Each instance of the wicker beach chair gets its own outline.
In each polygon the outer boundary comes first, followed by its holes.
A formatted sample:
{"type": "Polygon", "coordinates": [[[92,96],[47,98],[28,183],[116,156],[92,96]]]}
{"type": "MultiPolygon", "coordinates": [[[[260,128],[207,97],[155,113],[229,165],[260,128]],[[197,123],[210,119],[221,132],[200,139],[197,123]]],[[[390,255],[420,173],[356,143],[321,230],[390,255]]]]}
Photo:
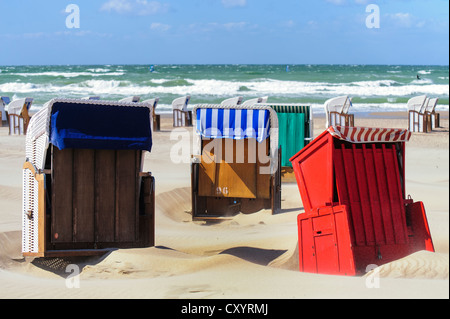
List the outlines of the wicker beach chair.
{"type": "Polygon", "coordinates": [[[242,96],[238,96],[236,97],[230,98],[225,100],[221,102],[221,105],[238,105],[242,104],[243,98],[242,96]]]}
{"type": "Polygon", "coordinates": [[[426,94],[421,96],[414,97],[409,100],[407,104],[408,114],[408,129],[412,132],[420,132],[427,133],[429,127],[427,123],[427,118],[425,114],[425,110],[427,105],[427,98],[426,94]]]}
{"type": "Polygon", "coordinates": [[[172,101],[173,115],[173,126],[175,127],[179,127],[192,126],[192,112],[187,110],[187,107],[189,103],[191,97],[188,95],[176,99],[172,101]]]}
{"type": "Polygon", "coordinates": [[[195,122],[195,138],[191,169],[192,181],[192,213],[193,219],[199,219],[220,218],[242,212],[256,212],[262,209],[271,209],[274,214],[281,210],[281,179],[280,158],[281,154],[278,144],[278,119],[274,110],[269,106],[261,106],[257,105],[247,106],[198,105],[194,108],[195,122]]]}
{"type": "Polygon", "coordinates": [[[439,127],[440,127],[440,114],[435,111],[439,98],[430,98],[428,99],[427,100],[427,105],[425,109],[425,115],[427,118],[428,131],[430,131],[439,127]]]}
{"type": "Polygon", "coordinates": [[[261,97],[248,100],[242,103],[243,106],[251,106],[255,104],[266,103],[268,101],[268,97],[267,96],[265,97],[261,97]]]}
{"type": "Polygon", "coordinates": [[[142,103],[148,104],[151,108],[153,117],[152,128],[153,131],[160,131],[160,115],[158,114],[156,114],[156,108],[159,102],[159,98],[153,98],[155,99],[151,99],[143,101],[142,103]]]}
{"type": "Polygon", "coordinates": [[[88,96],[81,99],[85,100],[100,100],[100,96],[88,96]]]}
{"type": "Polygon", "coordinates": [[[8,121],[8,120],[5,107],[10,103],[10,98],[5,96],[1,96],[0,99],[0,117],[1,121],[0,126],[2,126],[7,125],[8,121]]]}
{"type": "Polygon", "coordinates": [[[326,129],[330,126],[336,125],[345,126],[350,126],[350,127],[354,126],[354,114],[348,114],[349,109],[352,104],[352,99],[347,96],[342,96],[334,98],[327,100],[324,104],[326,114],[326,129]]]}
{"type": "Polygon", "coordinates": [[[22,252],[24,256],[43,257],[84,256],[104,253],[110,248],[135,248],[152,246],[154,242],[154,192],[155,182],[150,173],[142,172],[144,153],[151,150],[152,144],[151,121],[152,115],[147,104],[88,100],[55,99],[50,101],[32,118],[26,138],[26,159],[23,168],[22,252]]]}
{"type": "Polygon", "coordinates": [[[33,100],[32,98],[24,98],[22,99],[18,99],[11,102],[5,107],[5,111],[7,115],[8,119],[9,127],[9,135],[22,135],[26,134],[30,119],[29,110],[32,104],[33,100]]]}
{"type": "Polygon", "coordinates": [[[126,103],[136,103],[140,102],[140,96],[134,96],[130,97],[119,100],[119,102],[126,103]]]}

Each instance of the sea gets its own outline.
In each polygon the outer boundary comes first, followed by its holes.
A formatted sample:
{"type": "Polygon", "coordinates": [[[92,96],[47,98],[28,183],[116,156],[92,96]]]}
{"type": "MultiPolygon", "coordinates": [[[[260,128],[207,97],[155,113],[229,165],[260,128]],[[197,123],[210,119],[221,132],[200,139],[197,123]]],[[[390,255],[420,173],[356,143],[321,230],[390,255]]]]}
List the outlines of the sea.
{"type": "Polygon", "coordinates": [[[171,103],[174,99],[186,95],[191,95],[190,107],[196,104],[215,104],[232,97],[242,96],[244,100],[268,96],[268,103],[296,103],[311,105],[314,113],[324,113],[324,102],[330,98],[347,95],[353,98],[352,112],[385,112],[406,111],[406,104],[411,97],[422,95],[439,98],[438,110],[449,111],[449,66],[405,65],[152,65],[96,65],[0,66],[0,96],[7,96],[11,99],[30,97],[34,99],[31,111],[37,111],[48,101],[54,98],[83,98],[96,95],[105,100],[116,100],[133,96],[141,96],[141,101],[158,97],[159,101],[156,113],[172,113],[171,103]]]}

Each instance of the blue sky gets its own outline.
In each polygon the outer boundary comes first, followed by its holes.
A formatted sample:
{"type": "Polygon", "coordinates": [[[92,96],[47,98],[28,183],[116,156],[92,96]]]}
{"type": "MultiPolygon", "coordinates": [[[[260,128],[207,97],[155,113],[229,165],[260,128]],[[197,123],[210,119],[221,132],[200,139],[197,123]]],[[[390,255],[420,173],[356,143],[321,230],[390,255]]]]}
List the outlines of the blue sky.
{"type": "Polygon", "coordinates": [[[16,0],[0,0],[0,39],[1,43],[0,65],[63,64],[237,64],[263,63],[288,64],[432,64],[449,65],[449,0],[240,0],[16,0]],[[65,21],[69,15],[65,10],[68,4],[75,4],[79,7],[80,28],[68,28],[65,21]],[[373,12],[365,12],[369,4],[376,4],[380,11],[379,28],[367,28],[366,19],[373,12]]]}

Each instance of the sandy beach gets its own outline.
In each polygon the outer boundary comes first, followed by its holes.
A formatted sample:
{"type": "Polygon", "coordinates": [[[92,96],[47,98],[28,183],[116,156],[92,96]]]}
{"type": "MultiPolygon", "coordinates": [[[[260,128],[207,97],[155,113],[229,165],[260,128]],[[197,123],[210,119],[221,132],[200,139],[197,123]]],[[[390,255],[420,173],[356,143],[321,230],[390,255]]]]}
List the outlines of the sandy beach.
{"type": "MultiPolygon", "coordinates": [[[[171,140],[172,120],[170,116],[162,116],[161,132],[155,132],[153,138],[153,152],[146,154],[144,171],[151,171],[156,179],[156,247],[142,249],[115,250],[102,257],[77,258],[72,260],[23,258],[21,254],[21,226],[22,166],[25,159],[25,136],[9,136],[7,126],[0,129],[0,298],[140,298],[163,299],[249,299],[356,298],[361,299],[402,298],[449,298],[449,129],[448,112],[442,112],[441,128],[427,134],[415,132],[406,147],[406,192],[416,201],[424,201],[436,253],[421,251],[400,260],[379,267],[379,285],[373,288],[369,283],[371,274],[355,277],[326,276],[298,272],[297,229],[297,215],[304,212],[297,184],[290,182],[282,184],[282,214],[272,215],[269,210],[251,214],[240,214],[224,221],[213,223],[193,222],[191,217],[190,168],[188,163],[175,164],[170,161],[171,147],[177,142],[171,140]],[[66,268],[68,264],[75,264],[80,268],[79,287],[68,287],[66,268]]],[[[407,128],[406,113],[355,114],[355,125],[369,127],[407,128]]],[[[324,131],[325,118],[317,116],[314,121],[315,137],[324,131]]]]}

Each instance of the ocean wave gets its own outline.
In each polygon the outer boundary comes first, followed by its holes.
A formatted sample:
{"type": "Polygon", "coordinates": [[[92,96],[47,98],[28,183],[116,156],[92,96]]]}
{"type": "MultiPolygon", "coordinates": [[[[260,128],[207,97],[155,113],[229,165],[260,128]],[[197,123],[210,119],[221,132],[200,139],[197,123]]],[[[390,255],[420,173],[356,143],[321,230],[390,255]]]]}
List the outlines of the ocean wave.
{"type": "Polygon", "coordinates": [[[112,69],[100,68],[91,68],[89,69],[85,69],[88,71],[95,73],[104,73],[112,71],[110,70],[112,69]]]}
{"type": "Polygon", "coordinates": [[[308,82],[274,80],[266,79],[239,81],[212,80],[176,79],[153,79],[149,81],[138,83],[128,80],[110,80],[94,78],[88,80],[67,84],[58,85],[49,81],[45,83],[22,82],[11,82],[0,84],[0,92],[26,95],[42,99],[64,96],[78,97],[92,95],[100,95],[108,99],[134,95],[147,96],[160,96],[167,99],[189,94],[194,98],[202,100],[212,100],[216,101],[230,97],[240,95],[247,99],[256,96],[272,96],[278,98],[285,98],[289,100],[300,98],[304,101],[309,99],[313,101],[325,100],[331,97],[349,95],[360,101],[387,103],[391,105],[398,105],[406,101],[407,97],[424,94],[437,97],[448,98],[449,84],[443,84],[411,83],[404,85],[392,80],[368,81],[360,81],[348,83],[308,82]]]}
{"type": "Polygon", "coordinates": [[[352,85],[354,85],[362,87],[386,87],[398,85],[402,85],[400,83],[394,80],[378,80],[376,81],[365,81],[351,82],[352,85]]]}
{"type": "Polygon", "coordinates": [[[95,77],[106,76],[120,76],[126,74],[123,72],[112,72],[108,73],[78,72],[60,72],[48,71],[50,72],[28,73],[11,73],[8,75],[12,75],[26,77],[35,77],[40,76],[57,77],[72,78],[82,76],[91,76],[95,77]]]}
{"type": "Polygon", "coordinates": [[[196,95],[225,97],[237,95],[249,96],[264,95],[293,96],[317,96],[321,97],[345,95],[365,97],[390,97],[419,95],[423,94],[441,96],[448,96],[449,84],[430,84],[414,81],[409,84],[401,85],[392,80],[366,81],[347,83],[306,82],[273,80],[257,81],[196,80],[190,79],[161,82],[157,85],[137,84],[127,80],[115,80],[91,79],[85,81],[63,85],[57,85],[49,82],[41,84],[33,83],[9,82],[0,85],[0,90],[4,92],[22,93],[45,92],[53,93],[54,92],[96,94],[133,95],[153,95],[162,94],[183,95],[187,94],[196,95]]]}
{"type": "Polygon", "coordinates": [[[411,82],[411,84],[422,85],[433,84],[433,81],[430,79],[416,79],[411,82]]]}

